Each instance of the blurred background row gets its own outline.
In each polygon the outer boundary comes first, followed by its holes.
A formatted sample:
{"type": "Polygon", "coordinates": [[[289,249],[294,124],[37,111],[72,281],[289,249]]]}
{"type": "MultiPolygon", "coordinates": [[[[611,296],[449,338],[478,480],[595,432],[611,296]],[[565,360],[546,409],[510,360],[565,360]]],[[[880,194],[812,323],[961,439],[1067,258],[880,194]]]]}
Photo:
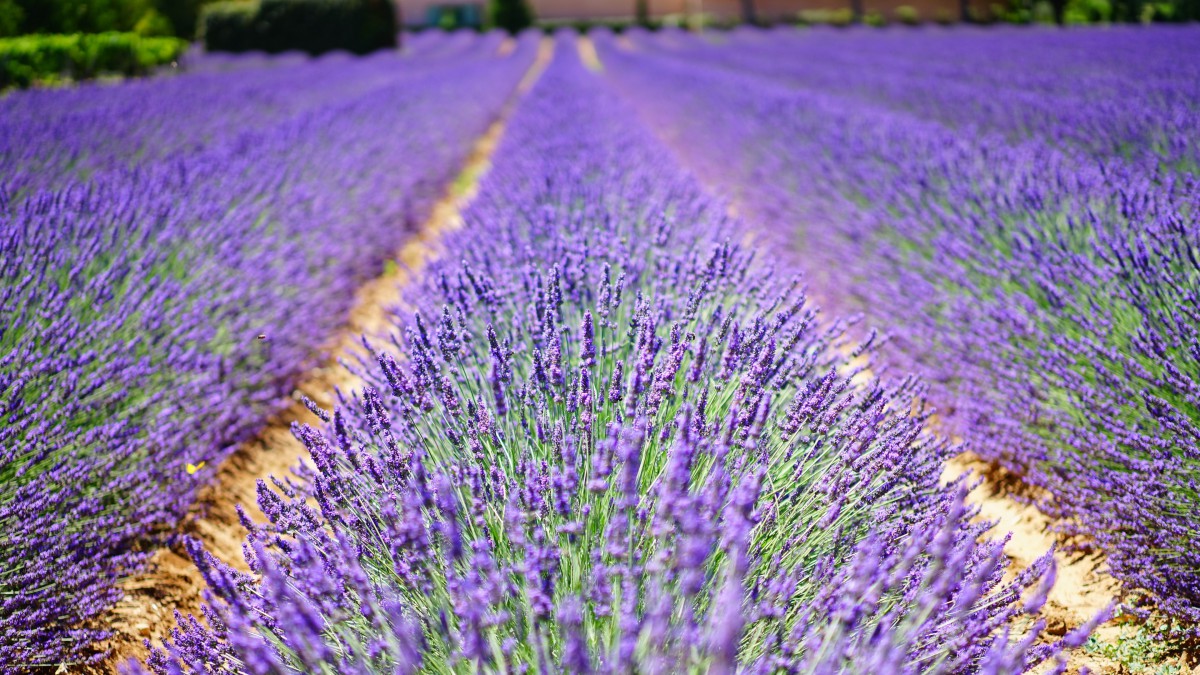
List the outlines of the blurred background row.
{"type": "Polygon", "coordinates": [[[677,25],[722,27],[743,23],[853,24],[988,23],[1061,23],[1065,24],[1173,22],[1200,21],[1200,0],[474,0],[71,0],[0,0],[0,37],[40,34],[130,32],[142,36],[171,36],[190,40],[203,36],[205,13],[248,12],[276,5],[301,7],[313,14],[343,11],[348,7],[361,7],[360,11],[391,10],[398,26],[411,30],[431,28],[519,28],[541,24],[605,23],[618,27],[626,25],[677,25]]]}
{"type": "Polygon", "coordinates": [[[0,90],[107,77],[144,75],[157,69],[177,67],[193,41],[208,51],[307,52],[314,55],[342,49],[356,54],[401,47],[403,31],[502,29],[514,34],[531,26],[551,29],[566,26],[585,31],[597,25],[620,31],[632,25],[655,29],[674,25],[694,30],[749,25],[909,26],[966,24],[1081,25],[1160,22],[1183,23],[1200,20],[1200,0],[52,0],[0,0],[0,90]]]}

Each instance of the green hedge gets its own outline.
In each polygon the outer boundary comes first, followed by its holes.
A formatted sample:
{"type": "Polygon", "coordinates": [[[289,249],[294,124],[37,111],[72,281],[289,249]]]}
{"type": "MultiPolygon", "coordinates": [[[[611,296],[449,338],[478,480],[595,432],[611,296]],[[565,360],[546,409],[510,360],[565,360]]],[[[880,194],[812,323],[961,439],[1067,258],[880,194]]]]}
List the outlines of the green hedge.
{"type": "Polygon", "coordinates": [[[489,0],[487,4],[487,15],[489,27],[500,28],[514,35],[533,25],[534,17],[532,10],[526,0],[489,0]]]}
{"type": "Polygon", "coordinates": [[[199,35],[208,51],[242,52],[255,49],[259,41],[254,32],[254,20],[258,10],[257,3],[229,1],[210,4],[201,9],[199,21],[199,35]]]}
{"type": "Polygon", "coordinates": [[[270,52],[301,50],[314,55],[334,50],[346,50],[360,55],[382,48],[394,48],[397,44],[397,26],[395,10],[390,0],[260,0],[256,2],[224,2],[205,6],[201,18],[201,31],[205,46],[210,51],[239,51],[259,50],[270,52]]]}
{"type": "Polygon", "coordinates": [[[187,47],[187,41],[168,37],[143,37],[130,33],[110,33],[62,35],[32,35],[0,39],[0,88],[26,87],[36,82],[50,82],[68,78],[78,80],[105,74],[140,75],[155,67],[178,59],[187,47]]]}

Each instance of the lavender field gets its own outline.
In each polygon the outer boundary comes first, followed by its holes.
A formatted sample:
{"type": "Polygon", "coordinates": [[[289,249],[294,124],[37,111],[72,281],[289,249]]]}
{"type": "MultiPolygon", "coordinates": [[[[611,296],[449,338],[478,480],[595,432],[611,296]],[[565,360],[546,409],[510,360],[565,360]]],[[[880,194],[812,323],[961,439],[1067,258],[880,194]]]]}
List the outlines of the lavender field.
{"type": "Polygon", "coordinates": [[[0,672],[251,673],[855,673],[1192,672],[1200,623],[1200,28],[1176,27],[1092,29],[737,29],[729,32],[427,33],[409,36],[402,51],[359,56],[192,55],[181,73],[113,84],[7,93],[0,101],[0,672]],[[236,503],[236,518],[214,518],[222,500],[236,503]],[[990,516],[1005,509],[1028,515],[1019,523],[990,516]]]}

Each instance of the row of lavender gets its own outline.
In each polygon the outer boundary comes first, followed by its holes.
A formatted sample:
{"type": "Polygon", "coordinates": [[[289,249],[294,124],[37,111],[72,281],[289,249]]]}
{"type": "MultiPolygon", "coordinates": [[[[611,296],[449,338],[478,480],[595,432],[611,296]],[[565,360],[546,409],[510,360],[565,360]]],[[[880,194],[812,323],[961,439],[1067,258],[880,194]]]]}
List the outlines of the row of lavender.
{"type": "MultiPolygon", "coordinates": [[[[846,95],[941,122],[964,134],[995,131],[1016,140],[1031,137],[1084,151],[1099,158],[1124,157],[1136,161],[1148,160],[1193,169],[1200,163],[1194,136],[1200,121],[1200,64],[1180,56],[1200,49],[1200,32],[1188,27],[1166,26],[1147,31],[1122,27],[1104,31],[1080,31],[1059,35],[1015,29],[936,31],[922,34],[813,31],[800,41],[793,30],[738,29],[724,36],[728,49],[700,49],[690,54],[706,63],[762,73],[810,89],[846,95]]],[[[670,43],[702,47],[703,39],[680,31],[667,39],[634,38],[640,46],[653,51],[670,51],[670,43]]]]}
{"type": "Polygon", "coordinates": [[[0,102],[0,276],[0,643],[0,669],[82,658],[86,644],[104,635],[87,622],[119,598],[118,578],[133,572],[182,515],[194,493],[224,456],[285,401],[300,371],[322,358],[317,351],[344,317],[360,282],[380,272],[386,259],[425,216],[532,61],[535,42],[526,41],[506,59],[495,56],[499,38],[487,35],[448,58],[331,57],[315,61],[256,57],[228,60],[174,78],[14,94],[0,102]]]}
{"type": "Polygon", "coordinates": [[[635,38],[636,53],[601,38],[603,57],[614,78],[709,180],[736,195],[748,217],[766,225],[814,271],[818,294],[836,307],[862,309],[891,331],[891,357],[932,379],[952,430],[971,440],[972,448],[1018,472],[1047,493],[1040,506],[1060,518],[1060,529],[1106,551],[1111,569],[1129,588],[1133,604],[1150,603],[1194,624],[1200,620],[1200,484],[1200,313],[1200,182],[1195,173],[1200,115],[1195,59],[1200,53],[1200,32],[1191,28],[1140,31],[902,36],[867,42],[858,35],[742,34],[728,50],[681,36],[635,38]],[[1120,52],[1120,68],[1107,68],[1120,52]]]}
{"type": "Polygon", "coordinates": [[[514,115],[462,229],[444,240],[444,253],[407,293],[415,312],[360,370],[368,385],[333,411],[314,409],[326,424],[294,427],[315,465],[298,480],[259,483],[259,504],[270,524],[254,526],[245,548],[253,575],[242,574],[193,548],[213,593],[204,623],[190,618],[148,665],[157,673],[572,672],[1021,672],[1083,640],[1087,627],[1058,643],[1040,642],[1038,615],[1054,575],[1049,557],[1007,581],[1001,542],[980,542],[987,525],[971,524],[962,486],[939,483],[944,459],[955,450],[927,433],[921,386],[910,380],[854,384],[841,323],[822,328],[797,281],[734,243],[745,227],[710,198],[576,55],[573,36],[559,36],[554,61],[514,115]]]}
{"type": "MultiPolygon", "coordinates": [[[[213,152],[216,145],[239,143],[247,147],[261,141],[256,134],[272,134],[281,124],[297,124],[303,117],[389,89],[407,90],[433,78],[435,69],[448,74],[469,63],[492,57],[502,42],[500,34],[479,36],[433,34],[413,47],[413,60],[397,61],[393,54],[362,58],[341,54],[313,60],[301,55],[269,56],[203,55],[189,64],[189,74],[180,77],[132,81],[112,90],[90,86],[73,89],[31,91],[5,99],[0,154],[5,163],[7,192],[57,188],[97,173],[146,168],[152,164],[186,161],[190,153],[213,152]]],[[[437,132],[449,139],[451,129],[437,132]]]]}

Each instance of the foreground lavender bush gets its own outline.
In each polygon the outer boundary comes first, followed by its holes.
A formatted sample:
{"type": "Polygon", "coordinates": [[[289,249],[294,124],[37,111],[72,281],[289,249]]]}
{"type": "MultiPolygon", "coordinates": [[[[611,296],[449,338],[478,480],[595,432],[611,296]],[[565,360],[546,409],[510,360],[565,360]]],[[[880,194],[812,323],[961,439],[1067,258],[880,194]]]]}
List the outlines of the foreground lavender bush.
{"type": "Polygon", "coordinates": [[[204,623],[188,618],[148,664],[157,673],[566,672],[1021,672],[1086,637],[1087,626],[1058,643],[1037,645],[1041,623],[1033,623],[1054,576],[1049,556],[1006,583],[1002,542],[979,543],[988,526],[969,523],[960,485],[939,485],[942,462],[951,448],[926,433],[915,382],[850,384],[856,373],[838,353],[841,328],[819,329],[802,290],[727,240],[737,229],[582,65],[567,38],[560,38],[555,60],[513,119],[462,231],[447,238],[443,257],[408,294],[418,312],[361,372],[369,385],[332,413],[317,409],[324,427],[296,426],[315,466],[300,480],[260,484],[259,503],[270,524],[255,526],[245,548],[253,575],[244,575],[193,549],[212,591],[204,623]]]}
{"type": "Polygon", "coordinates": [[[455,59],[426,63],[382,55],[360,60],[335,57],[314,61],[248,59],[237,68],[112,87],[14,94],[0,102],[0,156],[6,168],[0,186],[0,438],[0,669],[88,658],[86,644],[105,635],[85,622],[119,599],[118,578],[133,572],[181,515],[219,461],[285,401],[299,372],[320,358],[318,349],[345,316],[357,285],[374,274],[426,214],[530,63],[536,42],[528,40],[509,59],[494,58],[496,39],[488,37],[455,59]]]}
{"type": "Polygon", "coordinates": [[[655,48],[653,38],[638,37],[643,52],[632,55],[601,39],[608,71],[705,176],[735,194],[750,219],[767,224],[817,273],[815,294],[844,310],[861,309],[890,329],[890,359],[926,375],[947,407],[944,421],[982,454],[1022,474],[1046,495],[1041,504],[1081,546],[1098,546],[1129,591],[1131,608],[1153,605],[1195,625],[1200,619],[1200,534],[1196,474],[1200,461],[1200,372],[1197,368],[1200,228],[1196,228],[1200,186],[1194,173],[1196,124],[1194,62],[1178,56],[1200,49],[1200,34],[1189,29],[1040,36],[1015,32],[977,35],[983,55],[1020,50],[1015,66],[974,73],[980,57],[962,57],[967,66],[938,65],[936,81],[911,66],[923,55],[964,48],[964,37],[888,35],[875,45],[867,34],[745,37],[727,64],[718,48],[693,42],[675,50],[655,48]],[[1061,76],[1054,84],[1019,69],[1030,62],[1061,76]],[[834,63],[859,65],[834,71],[808,57],[821,48],[834,63]],[[1124,66],[1110,73],[1101,68],[1119,51],[1124,66]],[[924,96],[950,80],[933,104],[924,96]],[[730,66],[696,69],[696,61],[730,66]]]}

